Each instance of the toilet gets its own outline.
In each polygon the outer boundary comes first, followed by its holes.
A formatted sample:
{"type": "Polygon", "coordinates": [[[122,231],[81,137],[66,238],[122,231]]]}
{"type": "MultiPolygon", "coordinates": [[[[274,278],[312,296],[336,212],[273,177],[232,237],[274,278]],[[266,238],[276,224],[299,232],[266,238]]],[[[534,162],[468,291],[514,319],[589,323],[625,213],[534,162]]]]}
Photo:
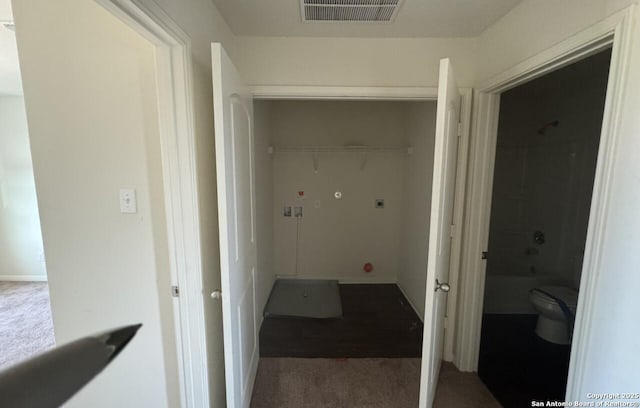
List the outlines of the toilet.
{"type": "Polygon", "coordinates": [[[571,343],[571,332],[573,329],[573,322],[575,315],[578,297],[578,292],[568,287],[558,286],[541,286],[530,291],[529,298],[539,315],[536,327],[535,332],[539,337],[552,343],[566,345],[571,343]],[[558,299],[566,304],[568,310],[563,310],[558,299]]]}

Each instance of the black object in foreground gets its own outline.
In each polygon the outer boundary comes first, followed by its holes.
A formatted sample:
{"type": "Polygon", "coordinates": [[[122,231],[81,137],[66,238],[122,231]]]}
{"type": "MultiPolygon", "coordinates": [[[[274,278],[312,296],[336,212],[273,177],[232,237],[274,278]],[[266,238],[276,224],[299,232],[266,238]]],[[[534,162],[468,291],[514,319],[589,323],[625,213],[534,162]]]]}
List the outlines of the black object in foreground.
{"type": "Polygon", "coordinates": [[[0,372],[0,405],[8,407],[23,408],[47,408],[59,407],[88,383],[116,357],[135,335],[142,324],[137,324],[111,330],[107,332],[83,338],[53,349],[19,364],[0,372]]]}

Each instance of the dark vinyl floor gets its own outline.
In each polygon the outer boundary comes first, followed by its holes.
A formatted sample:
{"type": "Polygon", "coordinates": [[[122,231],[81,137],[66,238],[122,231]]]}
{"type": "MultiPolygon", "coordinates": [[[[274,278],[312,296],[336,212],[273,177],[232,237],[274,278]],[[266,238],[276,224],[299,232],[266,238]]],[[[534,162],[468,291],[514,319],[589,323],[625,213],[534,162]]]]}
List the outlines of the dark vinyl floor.
{"type": "Polygon", "coordinates": [[[518,408],[531,406],[531,401],[564,401],[570,354],[570,346],[558,345],[546,341],[538,337],[534,331],[538,315],[517,315],[485,314],[483,318],[478,373],[481,379],[504,408],[518,408]]]}
{"type": "Polygon", "coordinates": [[[349,284],[340,286],[343,311],[343,317],[335,319],[323,319],[276,317],[265,318],[260,331],[260,357],[345,358],[360,358],[365,357],[392,358],[421,357],[423,325],[419,318],[404,296],[395,284],[349,284]]]}

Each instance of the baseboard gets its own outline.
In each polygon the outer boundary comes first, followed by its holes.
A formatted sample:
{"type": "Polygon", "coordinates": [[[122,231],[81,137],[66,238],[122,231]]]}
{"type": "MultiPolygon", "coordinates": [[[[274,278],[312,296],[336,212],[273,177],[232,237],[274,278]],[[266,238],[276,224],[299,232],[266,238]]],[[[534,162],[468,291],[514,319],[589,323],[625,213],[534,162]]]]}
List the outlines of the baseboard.
{"type": "Polygon", "coordinates": [[[340,278],[336,279],[338,280],[340,284],[396,284],[398,283],[394,280],[381,278],[369,279],[361,279],[355,278],[339,279],[340,278]]]}
{"type": "Polygon", "coordinates": [[[18,281],[23,282],[21,281],[30,282],[44,282],[48,281],[47,275],[0,275],[0,281],[18,281]]]}
{"type": "MultiPolygon", "coordinates": [[[[407,300],[410,305],[416,313],[419,319],[424,323],[423,316],[422,318],[422,313],[420,313],[410,298],[400,284],[397,284],[398,287],[404,296],[407,300]]],[[[424,309],[423,312],[424,314],[424,309]]]]}
{"type": "Polygon", "coordinates": [[[397,280],[390,278],[377,277],[371,278],[355,278],[333,277],[316,277],[310,276],[288,275],[276,275],[276,279],[291,279],[314,280],[337,280],[341,284],[397,284],[397,280]]]}

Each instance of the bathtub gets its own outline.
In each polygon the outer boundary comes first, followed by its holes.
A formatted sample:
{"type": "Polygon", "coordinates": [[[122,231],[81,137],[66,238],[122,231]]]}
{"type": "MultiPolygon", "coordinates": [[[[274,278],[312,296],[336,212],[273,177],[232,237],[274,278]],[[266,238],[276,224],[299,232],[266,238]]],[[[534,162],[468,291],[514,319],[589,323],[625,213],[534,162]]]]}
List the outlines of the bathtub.
{"type": "Polygon", "coordinates": [[[485,291],[483,313],[496,314],[535,314],[537,313],[529,300],[529,292],[532,288],[559,283],[557,278],[541,275],[523,275],[487,274],[485,282],[485,291]]]}

